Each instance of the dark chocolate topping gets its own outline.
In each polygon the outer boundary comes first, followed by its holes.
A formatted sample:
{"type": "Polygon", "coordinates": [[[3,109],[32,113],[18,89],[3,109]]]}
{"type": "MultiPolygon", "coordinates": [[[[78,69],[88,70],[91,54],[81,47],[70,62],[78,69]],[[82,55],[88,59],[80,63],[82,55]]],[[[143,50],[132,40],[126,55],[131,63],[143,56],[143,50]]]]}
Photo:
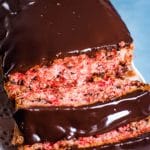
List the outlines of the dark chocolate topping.
{"type": "Polygon", "coordinates": [[[96,103],[88,106],[72,107],[51,107],[41,108],[39,107],[23,109],[17,111],[14,116],[19,128],[23,134],[25,140],[25,144],[32,144],[38,142],[42,142],[46,141],[55,142],[59,140],[76,138],[84,136],[89,136],[102,133],[107,132],[132,121],[138,120],[147,117],[150,113],[150,102],[149,104],[150,96],[150,91],[139,91],[134,92],[115,100],[105,103],[96,103]]]}
{"type": "Polygon", "coordinates": [[[120,17],[115,10],[108,0],[102,0],[104,1],[96,0],[12,0],[4,0],[0,2],[0,14],[2,33],[0,33],[0,45],[1,49],[0,51],[3,56],[3,67],[6,74],[12,69],[20,71],[28,67],[30,67],[36,64],[40,64],[44,58],[45,59],[51,60],[59,54],[69,53],[75,50],[79,52],[84,49],[90,48],[94,48],[104,46],[116,45],[122,41],[129,44],[133,41],[125,25],[122,21],[120,17]]]}

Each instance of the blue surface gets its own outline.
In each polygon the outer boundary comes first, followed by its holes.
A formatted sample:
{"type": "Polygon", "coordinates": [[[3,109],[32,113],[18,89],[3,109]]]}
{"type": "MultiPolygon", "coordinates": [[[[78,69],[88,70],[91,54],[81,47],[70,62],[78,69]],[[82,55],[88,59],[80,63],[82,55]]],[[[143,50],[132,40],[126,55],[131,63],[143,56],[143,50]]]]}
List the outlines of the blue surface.
{"type": "Polygon", "coordinates": [[[135,65],[141,73],[147,82],[150,82],[150,0],[111,0],[111,1],[119,13],[126,24],[133,38],[135,47],[134,58],[135,65]]]}

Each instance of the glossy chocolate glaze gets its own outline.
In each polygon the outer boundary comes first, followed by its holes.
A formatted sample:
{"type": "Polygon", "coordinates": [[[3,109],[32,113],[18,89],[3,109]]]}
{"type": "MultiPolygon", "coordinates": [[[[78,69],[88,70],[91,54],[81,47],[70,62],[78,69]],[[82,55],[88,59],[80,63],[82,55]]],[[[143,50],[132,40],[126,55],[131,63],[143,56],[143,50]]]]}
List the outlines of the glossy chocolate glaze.
{"type": "Polygon", "coordinates": [[[41,107],[22,109],[17,111],[14,116],[19,128],[23,134],[25,140],[25,144],[32,144],[38,142],[44,142],[46,141],[55,142],[59,140],[76,138],[84,136],[89,136],[106,132],[128,123],[145,117],[150,114],[150,102],[149,104],[150,96],[150,91],[136,91],[120,98],[107,103],[98,103],[87,106],[74,107],[53,107],[39,108],[41,107]]]}
{"type": "Polygon", "coordinates": [[[125,25],[109,1],[107,0],[99,1],[101,0],[33,0],[4,0],[0,2],[0,10],[3,13],[0,13],[0,17],[3,22],[1,26],[3,33],[0,34],[0,38],[1,40],[0,45],[1,49],[0,51],[3,56],[3,65],[4,73],[7,74],[10,70],[14,70],[21,71],[36,64],[40,64],[43,60],[48,60],[50,61],[54,58],[59,55],[78,53],[88,51],[92,48],[103,47],[108,47],[114,45],[116,46],[119,42],[123,41],[129,44],[133,41],[125,25]]]}

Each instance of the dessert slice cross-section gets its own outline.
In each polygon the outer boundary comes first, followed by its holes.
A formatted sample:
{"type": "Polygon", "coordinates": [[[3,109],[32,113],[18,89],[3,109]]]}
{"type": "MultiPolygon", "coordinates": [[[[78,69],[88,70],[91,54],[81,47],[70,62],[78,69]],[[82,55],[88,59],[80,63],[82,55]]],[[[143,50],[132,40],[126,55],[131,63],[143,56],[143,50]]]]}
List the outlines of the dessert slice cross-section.
{"type": "Polygon", "coordinates": [[[20,148],[27,150],[52,150],[83,149],[117,143],[129,139],[134,138],[150,131],[149,114],[149,109],[150,89],[149,85],[136,80],[137,75],[132,68],[133,46],[132,39],[126,26],[112,5],[109,0],[34,0],[24,1],[16,0],[12,2],[4,0],[1,4],[0,10],[3,12],[1,18],[3,25],[2,27],[5,32],[1,35],[0,52],[2,59],[2,67],[4,79],[4,87],[10,100],[15,102],[16,111],[14,115],[17,124],[12,142],[20,148]]]}

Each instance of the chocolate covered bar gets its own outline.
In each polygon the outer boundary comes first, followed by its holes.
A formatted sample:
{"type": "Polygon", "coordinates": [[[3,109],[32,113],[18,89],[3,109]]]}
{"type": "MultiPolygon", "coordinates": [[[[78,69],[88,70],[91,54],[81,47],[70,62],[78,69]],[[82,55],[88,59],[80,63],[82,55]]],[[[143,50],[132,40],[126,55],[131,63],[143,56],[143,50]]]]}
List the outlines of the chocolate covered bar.
{"type": "Polygon", "coordinates": [[[26,150],[34,150],[39,149],[43,150],[80,149],[103,146],[124,141],[134,138],[150,131],[149,116],[149,85],[136,80],[136,75],[131,66],[133,54],[133,40],[126,26],[113,6],[108,0],[34,0],[23,0],[5,1],[1,2],[1,18],[3,32],[1,35],[1,47],[0,51],[2,59],[2,67],[4,79],[4,87],[10,100],[15,101],[16,111],[14,115],[17,125],[14,134],[13,143],[26,150]]]}

